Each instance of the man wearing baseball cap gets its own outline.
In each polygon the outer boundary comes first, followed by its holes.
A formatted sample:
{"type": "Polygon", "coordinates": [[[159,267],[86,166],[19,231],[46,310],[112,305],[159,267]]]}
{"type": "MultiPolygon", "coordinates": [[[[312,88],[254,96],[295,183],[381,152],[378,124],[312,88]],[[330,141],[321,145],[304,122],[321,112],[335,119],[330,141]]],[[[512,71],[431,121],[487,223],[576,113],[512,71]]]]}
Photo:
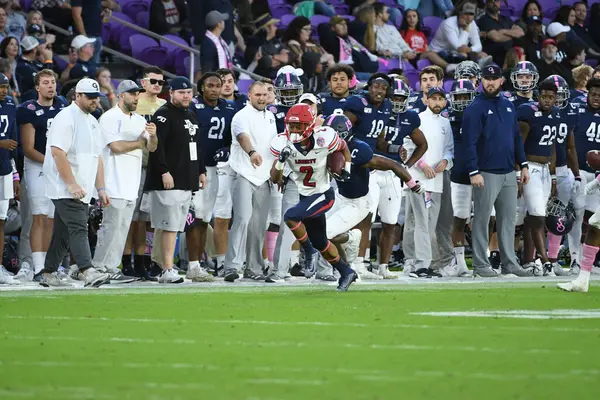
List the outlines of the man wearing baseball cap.
{"type": "Polygon", "coordinates": [[[526,18],[526,24],[521,25],[525,31],[525,35],[515,41],[515,44],[523,48],[526,60],[528,60],[535,63],[538,58],[538,53],[541,49],[541,45],[543,40],[543,26],[541,17],[536,15],[526,18]]]}
{"type": "Polygon", "coordinates": [[[110,204],[110,198],[105,189],[103,160],[101,154],[103,146],[99,122],[90,114],[98,108],[100,95],[99,84],[94,80],[86,78],[78,82],[75,89],[76,95],[74,102],[57,114],[48,132],[46,150],[43,166],[46,194],[52,201],[55,207],[54,222],[52,236],[44,264],[42,286],[71,286],[56,275],[57,270],[69,250],[84,278],[85,286],[99,286],[109,281],[109,275],[96,270],[93,266],[88,237],[88,206],[93,195],[100,200],[104,208],[110,204]]]}
{"type": "Polygon", "coordinates": [[[536,61],[535,64],[538,69],[539,77],[540,82],[549,76],[554,75],[560,75],[565,77],[565,79],[572,80],[571,71],[567,69],[556,60],[557,48],[558,50],[556,39],[549,38],[542,41],[541,58],[536,61]]]}
{"type": "Polygon", "coordinates": [[[201,70],[206,72],[210,71],[214,71],[221,68],[226,68],[230,69],[233,67],[231,50],[221,35],[225,29],[225,21],[229,20],[229,15],[213,10],[208,13],[205,18],[205,22],[207,29],[201,43],[202,54],[201,59],[201,70]]]}
{"type": "Polygon", "coordinates": [[[21,42],[22,53],[17,62],[16,73],[22,95],[21,100],[27,100],[35,97],[35,93],[31,93],[35,87],[34,79],[36,74],[43,69],[53,69],[52,51],[46,49],[42,49],[37,38],[33,36],[26,36],[21,42]],[[43,62],[39,60],[39,56],[43,57],[43,62]]]}
{"type": "Polygon", "coordinates": [[[203,189],[206,183],[206,171],[202,157],[197,148],[197,133],[199,126],[195,113],[190,108],[193,92],[192,83],[186,77],[176,77],[170,81],[170,101],[158,109],[152,117],[152,121],[157,127],[158,146],[155,152],[150,153],[144,191],[150,192],[151,204],[151,223],[161,244],[162,260],[158,260],[163,270],[158,279],[159,283],[180,283],[184,281],[173,268],[173,257],[177,234],[184,231],[193,192],[203,189]]]}
{"type": "MultiPolygon", "coordinates": [[[[143,117],[135,113],[140,93],[145,91],[131,80],[124,80],[118,85],[116,92],[118,104],[103,114],[99,121],[102,137],[105,180],[105,190],[111,198],[111,203],[104,211],[102,225],[98,233],[98,240],[93,261],[94,266],[97,270],[109,273],[111,277],[111,283],[128,283],[135,279],[126,275],[134,275],[134,271],[125,271],[124,275],[118,268],[120,264],[136,202],[141,178],[143,149],[154,152],[157,146],[156,124],[147,122],[143,117]]],[[[141,278],[147,277],[145,267],[141,269],[141,278]]]]}
{"type": "Polygon", "coordinates": [[[519,276],[530,276],[531,274],[520,267],[514,252],[514,239],[518,184],[527,184],[529,180],[528,166],[514,106],[506,97],[499,95],[504,80],[502,69],[495,63],[482,68],[482,82],[483,94],[477,97],[464,112],[462,126],[463,137],[460,148],[455,153],[456,157],[455,162],[464,166],[469,173],[473,189],[474,213],[472,233],[473,263],[473,276],[488,277],[498,276],[491,266],[487,254],[489,239],[489,222],[492,209],[495,205],[497,230],[502,261],[502,274],[511,274],[519,276]],[[520,165],[520,172],[514,173],[515,165],[520,165]]]}
{"type": "Polygon", "coordinates": [[[77,52],[78,56],[77,62],[70,71],[69,75],[69,79],[77,79],[85,77],[94,77],[97,67],[98,66],[91,61],[94,55],[94,44],[97,40],[94,38],[89,38],[83,35],[78,35],[71,41],[71,47],[77,52]]]}
{"type": "Polygon", "coordinates": [[[495,62],[499,63],[503,62],[506,53],[513,45],[513,40],[520,38],[525,34],[522,28],[518,25],[510,18],[500,14],[500,0],[486,0],[486,14],[481,17],[477,22],[483,42],[483,50],[488,54],[492,55],[495,62]]]}

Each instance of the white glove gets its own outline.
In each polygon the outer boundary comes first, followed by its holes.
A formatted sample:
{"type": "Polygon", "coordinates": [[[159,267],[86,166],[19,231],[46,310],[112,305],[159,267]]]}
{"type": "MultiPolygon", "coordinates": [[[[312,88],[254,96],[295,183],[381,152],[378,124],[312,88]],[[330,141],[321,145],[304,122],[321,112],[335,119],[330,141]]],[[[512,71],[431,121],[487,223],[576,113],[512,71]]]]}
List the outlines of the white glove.
{"type": "Polygon", "coordinates": [[[585,195],[588,195],[596,193],[600,188],[600,183],[597,179],[593,179],[593,180],[585,185],[584,192],[585,195]]]}
{"type": "Polygon", "coordinates": [[[581,180],[577,180],[577,178],[573,183],[572,189],[572,193],[575,194],[579,194],[581,189],[582,184],[581,180]]]}

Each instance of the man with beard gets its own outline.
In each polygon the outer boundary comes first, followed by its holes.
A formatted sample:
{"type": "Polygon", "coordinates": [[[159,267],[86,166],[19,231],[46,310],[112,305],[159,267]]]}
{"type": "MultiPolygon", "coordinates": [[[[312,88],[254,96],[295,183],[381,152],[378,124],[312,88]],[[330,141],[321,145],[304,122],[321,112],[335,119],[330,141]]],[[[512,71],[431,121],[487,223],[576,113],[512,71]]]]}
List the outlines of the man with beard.
{"type": "Polygon", "coordinates": [[[176,77],[170,81],[170,101],[156,111],[151,120],[157,125],[158,146],[155,152],[150,153],[148,168],[144,190],[150,192],[152,213],[151,218],[152,226],[161,237],[160,243],[162,256],[161,265],[163,271],[158,279],[159,283],[181,283],[184,281],[173,267],[173,256],[175,248],[177,233],[184,230],[190,204],[192,193],[204,187],[206,180],[204,163],[197,149],[196,138],[198,126],[195,114],[189,109],[193,91],[190,81],[184,77],[176,77]]]}
{"type": "Polygon", "coordinates": [[[94,80],[85,77],[76,84],[76,100],[56,115],[48,133],[43,169],[45,181],[45,193],[53,201],[55,208],[55,218],[52,235],[44,265],[42,286],[71,286],[59,278],[56,273],[69,248],[85,282],[85,286],[97,287],[109,281],[110,276],[96,270],[93,266],[88,236],[88,205],[94,192],[98,192],[98,198],[105,207],[111,203],[105,188],[104,175],[104,167],[101,154],[103,148],[100,128],[97,120],[90,114],[98,108],[100,95],[99,84],[94,80]]]}
{"type": "Polygon", "coordinates": [[[28,263],[23,263],[17,278],[22,282],[31,281],[34,275],[40,273],[44,267],[44,262],[52,231],[54,212],[54,206],[45,193],[43,168],[48,131],[56,115],[69,104],[64,98],[56,96],[56,75],[52,70],[44,69],[35,76],[35,88],[38,94],[37,100],[30,100],[20,105],[17,111],[17,122],[20,127],[20,132],[24,156],[24,168],[26,195],[32,217],[31,227],[29,237],[32,253],[33,270],[28,263]]]}
{"type": "Polygon", "coordinates": [[[326,116],[334,114],[343,113],[344,104],[350,95],[350,83],[354,77],[354,71],[351,66],[342,64],[336,64],[328,69],[327,74],[327,78],[331,91],[330,93],[322,93],[319,95],[324,116],[326,116]]]}
{"type": "Polygon", "coordinates": [[[501,68],[494,64],[483,67],[482,76],[483,94],[475,99],[463,113],[461,151],[455,152],[459,162],[464,165],[470,177],[470,181],[473,188],[474,210],[473,229],[473,271],[475,276],[488,277],[497,277],[496,272],[491,268],[487,253],[489,238],[488,225],[493,206],[495,207],[497,228],[503,273],[513,273],[519,276],[523,275],[514,252],[514,236],[517,201],[517,175],[514,170],[515,165],[519,165],[522,184],[527,184],[529,180],[528,166],[513,104],[507,99],[499,95],[504,80],[501,68]]]}
{"type": "Polygon", "coordinates": [[[118,99],[117,105],[103,114],[99,122],[104,146],[102,159],[104,163],[106,193],[111,197],[111,204],[104,210],[101,228],[98,232],[98,240],[93,261],[94,266],[97,270],[109,273],[111,283],[127,283],[135,280],[120,272],[118,268],[120,264],[137,200],[142,170],[143,148],[153,153],[157,148],[156,124],[147,122],[143,117],[135,113],[140,93],[144,90],[138,87],[136,83],[130,80],[124,80],[118,86],[116,92],[118,99]]]}

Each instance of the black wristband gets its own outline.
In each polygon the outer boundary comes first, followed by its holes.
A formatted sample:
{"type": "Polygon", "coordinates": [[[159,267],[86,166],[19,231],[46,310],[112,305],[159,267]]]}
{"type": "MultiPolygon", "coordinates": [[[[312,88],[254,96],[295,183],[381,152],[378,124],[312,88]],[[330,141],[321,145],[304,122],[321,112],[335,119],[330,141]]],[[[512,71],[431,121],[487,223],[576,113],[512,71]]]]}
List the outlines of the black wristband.
{"type": "Polygon", "coordinates": [[[250,158],[255,152],[256,154],[256,151],[254,150],[252,150],[247,153],[250,158]]]}

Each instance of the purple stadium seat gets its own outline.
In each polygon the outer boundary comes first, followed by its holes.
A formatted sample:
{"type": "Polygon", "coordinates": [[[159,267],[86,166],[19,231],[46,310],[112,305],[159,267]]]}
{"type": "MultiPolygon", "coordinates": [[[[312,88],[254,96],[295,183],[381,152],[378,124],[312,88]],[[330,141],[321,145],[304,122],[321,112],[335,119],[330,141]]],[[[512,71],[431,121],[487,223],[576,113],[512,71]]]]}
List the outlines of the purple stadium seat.
{"type": "MultiPolygon", "coordinates": [[[[119,42],[120,38],[120,31],[127,28],[119,22],[113,20],[109,20],[108,22],[104,24],[104,30],[109,29],[109,39],[114,42],[119,42]]],[[[135,23],[130,17],[123,13],[119,12],[113,12],[112,14],[113,16],[134,24],[135,23]]],[[[104,34],[103,39],[104,41],[104,34]]]]}
{"type": "Polygon", "coordinates": [[[406,60],[401,60],[400,65],[400,66],[405,72],[408,71],[417,71],[416,67],[410,62],[406,60]]]}
{"type": "Polygon", "coordinates": [[[585,63],[593,68],[595,68],[598,64],[599,63],[597,59],[587,59],[585,63]]]}
{"type": "Polygon", "coordinates": [[[143,11],[139,13],[138,13],[136,17],[136,21],[137,25],[143,28],[148,29],[149,25],[149,12],[147,11],[143,11]]]}
{"type": "Polygon", "coordinates": [[[422,59],[417,61],[417,70],[419,71],[428,66],[433,64],[427,59],[422,59]]]}
{"type": "Polygon", "coordinates": [[[552,22],[552,19],[550,18],[543,18],[542,23],[543,21],[543,25],[547,25],[546,26],[552,22]]]}
{"type": "Polygon", "coordinates": [[[547,18],[554,19],[557,13],[558,13],[559,7],[551,7],[544,11],[544,16],[547,18]]]}
{"type": "Polygon", "coordinates": [[[418,71],[414,70],[408,70],[404,72],[409,81],[410,85],[413,90],[417,90],[419,77],[418,75],[418,71]]]}
{"type": "Polygon", "coordinates": [[[380,57],[379,61],[379,65],[378,72],[386,72],[392,69],[401,67],[400,66],[400,60],[397,58],[385,59],[381,59],[380,57]]]}
{"type": "Polygon", "coordinates": [[[61,71],[62,71],[66,68],[68,64],[66,60],[61,57],[55,56],[53,57],[53,61],[57,68],[61,71]]]}
{"type": "Polygon", "coordinates": [[[448,93],[449,93],[451,89],[454,82],[454,80],[450,79],[445,79],[443,85],[443,87],[447,94],[448,93]]]}
{"type": "Polygon", "coordinates": [[[500,14],[504,16],[509,16],[509,17],[520,13],[520,10],[518,11],[514,8],[510,6],[509,7],[503,6],[500,10],[500,14]]]}
{"type": "Polygon", "coordinates": [[[121,8],[123,13],[129,16],[130,18],[135,19],[139,13],[144,11],[149,12],[150,7],[150,3],[146,1],[140,0],[130,0],[125,3],[121,3],[121,8]]]}
{"type": "Polygon", "coordinates": [[[330,17],[322,15],[318,15],[316,14],[311,17],[310,16],[311,26],[315,28],[319,26],[322,23],[329,23],[330,19],[330,17]]]}
{"type": "Polygon", "coordinates": [[[129,37],[132,54],[132,56],[139,60],[143,61],[149,64],[155,65],[161,68],[165,67],[167,59],[167,49],[163,47],[154,39],[144,35],[134,34],[129,37]]]}
{"type": "Polygon", "coordinates": [[[349,12],[349,8],[346,4],[340,3],[335,3],[335,1],[330,1],[334,7],[336,14],[341,15],[348,14],[349,12]]]}
{"type": "Polygon", "coordinates": [[[29,11],[30,8],[33,1],[34,0],[20,0],[20,4],[21,8],[25,11],[29,11]]]}
{"type": "Polygon", "coordinates": [[[425,16],[427,17],[423,17],[423,26],[429,28],[432,37],[434,36],[439,26],[443,20],[441,18],[434,16],[425,16]]]}
{"type": "Polygon", "coordinates": [[[271,5],[270,8],[272,16],[280,19],[287,14],[292,14],[292,8],[290,5],[286,4],[279,4],[275,5],[271,5]]]}
{"type": "MultiPolygon", "coordinates": [[[[184,65],[185,58],[189,56],[189,52],[175,45],[165,41],[161,40],[160,44],[167,50],[167,56],[168,58],[165,64],[168,69],[177,70],[178,66],[181,70],[185,71],[185,63],[184,65]]],[[[165,35],[165,37],[177,42],[183,45],[188,46],[188,44],[185,40],[178,36],[172,35],[165,35]]]]}
{"type": "Polygon", "coordinates": [[[248,92],[248,90],[253,81],[254,80],[244,79],[243,80],[239,80],[237,83],[238,90],[240,93],[247,94],[248,92]]]}
{"type": "Polygon", "coordinates": [[[280,28],[284,28],[288,26],[292,20],[296,18],[296,15],[292,14],[287,14],[277,18],[281,19],[280,20],[279,25],[280,28]]]}
{"type": "Polygon", "coordinates": [[[349,21],[354,21],[355,19],[355,17],[351,15],[339,15],[342,17],[348,20],[349,21]]]}

